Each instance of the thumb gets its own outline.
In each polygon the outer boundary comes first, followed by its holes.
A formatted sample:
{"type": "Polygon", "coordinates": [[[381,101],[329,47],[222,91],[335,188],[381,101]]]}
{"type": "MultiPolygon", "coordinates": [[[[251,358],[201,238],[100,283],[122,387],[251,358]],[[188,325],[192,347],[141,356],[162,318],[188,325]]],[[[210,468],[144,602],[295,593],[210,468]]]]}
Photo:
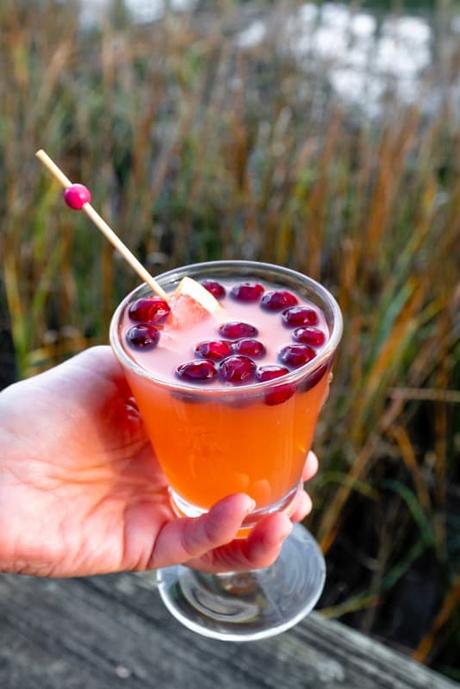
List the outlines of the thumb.
{"type": "Polygon", "coordinates": [[[157,536],[152,552],[148,567],[152,568],[165,567],[186,562],[191,559],[200,557],[214,548],[225,545],[234,539],[244,520],[250,512],[254,509],[255,503],[247,494],[239,493],[227,497],[218,502],[205,514],[197,518],[182,518],[166,523],[157,536]]]}

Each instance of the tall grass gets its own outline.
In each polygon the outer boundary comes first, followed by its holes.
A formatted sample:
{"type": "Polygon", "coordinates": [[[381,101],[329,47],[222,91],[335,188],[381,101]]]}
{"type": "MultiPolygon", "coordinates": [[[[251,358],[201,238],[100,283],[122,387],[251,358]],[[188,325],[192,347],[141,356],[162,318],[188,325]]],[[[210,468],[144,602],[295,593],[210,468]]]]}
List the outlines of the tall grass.
{"type": "MultiPolygon", "coordinates": [[[[309,522],[329,557],[329,586],[323,601],[324,613],[401,644],[416,657],[455,677],[460,673],[456,651],[460,637],[459,593],[460,533],[459,507],[460,297],[460,128],[447,97],[433,116],[391,98],[377,121],[350,112],[329,94],[325,66],[307,73],[274,34],[254,49],[237,49],[232,32],[236,22],[231,2],[200,18],[170,15],[149,28],[132,25],[122,12],[107,17],[101,28],[80,32],[75,3],[42,2],[16,3],[11,0],[0,4],[0,173],[1,262],[20,375],[29,376],[94,343],[106,342],[110,312],[137,280],[84,218],[63,207],[59,191],[32,157],[36,148],[45,147],[73,179],[83,181],[92,189],[94,204],[153,273],[194,260],[241,257],[261,259],[294,267],[329,285],[344,310],[345,334],[336,365],[333,391],[315,443],[323,467],[312,488],[316,508],[309,522]],[[408,629],[399,617],[410,618],[408,629]]],[[[449,67],[454,74],[460,55],[453,53],[449,67]]]]}

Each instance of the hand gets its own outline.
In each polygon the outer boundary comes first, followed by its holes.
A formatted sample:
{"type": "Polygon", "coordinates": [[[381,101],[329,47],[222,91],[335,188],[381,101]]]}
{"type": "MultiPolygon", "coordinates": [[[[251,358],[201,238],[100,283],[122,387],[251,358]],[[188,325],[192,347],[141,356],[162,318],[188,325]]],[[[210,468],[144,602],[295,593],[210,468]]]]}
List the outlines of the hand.
{"type": "MultiPolygon", "coordinates": [[[[290,519],[284,514],[274,514],[261,521],[247,539],[233,540],[252,503],[246,494],[232,495],[220,501],[206,514],[197,519],[177,518],[170,508],[166,480],[153,452],[120,367],[108,346],[90,349],[47,372],[9,387],[0,394],[0,571],[59,577],[89,575],[130,570],[142,570],[182,563],[208,571],[252,569],[268,566],[276,559],[283,541],[292,528],[291,521],[300,521],[312,508],[308,496],[301,490],[297,496],[290,519]]],[[[317,471],[317,458],[310,452],[303,479],[311,478],[317,471]]]]}

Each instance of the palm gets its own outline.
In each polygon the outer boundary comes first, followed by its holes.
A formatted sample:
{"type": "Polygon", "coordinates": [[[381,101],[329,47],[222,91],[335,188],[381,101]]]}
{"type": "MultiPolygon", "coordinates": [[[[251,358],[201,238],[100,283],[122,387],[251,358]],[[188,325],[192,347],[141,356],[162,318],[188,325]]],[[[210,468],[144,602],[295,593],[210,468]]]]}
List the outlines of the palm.
{"type": "Polygon", "coordinates": [[[169,507],[166,481],[152,450],[122,374],[108,347],[93,349],[40,376],[11,387],[0,395],[0,446],[8,448],[0,466],[0,523],[8,526],[0,532],[0,568],[48,576],[74,576],[168,565],[181,561],[210,569],[244,566],[261,566],[276,557],[283,524],[273,521],[251,539],[230,543],[246,513],[248,499],[241,495],[226,499],[225,504],[200,525],[198,520],[177,520],[169,507]],[[266,540],[265,549],[260,547],[261,538],[266,540]]]}
{"type": "Polygon", "coordinates": [[[45,574],[83,574],[146,566],[150,553],[131,548],[129,534],[145,527],[152,531],[172,516],[168,507],[166,483],[145,435],[137,412],[129,403],[129,392],[109,351],[99,349],[86,356],[77,357],[66,364],[65,375],[59,375],[59,369],[30,380],[27,398],[20,394],[20,385],[5,392],[3,429],[16,437],[18,442],[13,454],[8,454],[2,467],[0,523],[8,523],[8,537],[19,554],[27,560],[26,568],[45,574]]]}

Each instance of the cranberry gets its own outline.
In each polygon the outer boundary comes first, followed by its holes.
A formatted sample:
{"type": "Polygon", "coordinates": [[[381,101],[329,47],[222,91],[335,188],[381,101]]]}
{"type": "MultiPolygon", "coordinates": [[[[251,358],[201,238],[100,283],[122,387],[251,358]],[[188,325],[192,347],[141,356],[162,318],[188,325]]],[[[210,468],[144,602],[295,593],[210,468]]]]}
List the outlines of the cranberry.
{"type": "Polygon", "coordinates": [[[232,351],[232,348],[230,343],[223,341],[204,341],[197,344],[194,351],[200,357],[214,361],[219,361],[231,355],[232,351]]]}
{"type": "MultiPolygon", "coordinates": [[[[295,393],[295,386],[292,384],[281,384],[272,388],[265,393],[265,403],[270,406],[274,406],[282,403],[288,400],[295,393]]],[[[276,365],[266,365],[268,366],[259,367],[256,373],[256,378],[261,382],[272,380],[285,375],[289,372],[287,368],[276,365]]]]}
{"type": "Polygon", "coordinates": [[[261,300],[261,305],[264,309],[272,311],[279,311],[295,305],[299,302],[297,298],[293,293],[283,290],[271,291],[265,293],[261,300]]]}
{"type": "Polygon", "coordinates": [[[243,282],[233,287],[230,292],[231,297],[239,301],[248,302],[253,302],[258,301],[264,292],[264,287],[260,283],[250,282],[243,282]]]}
{"type": "Polygon", "coordinates": [[[256,372],[256,379],[261,382],[269,381],[289,373],[288,369],[284,367],[276,365],[267,365],[258,368],[256,372]]]}
{"type": "Polygon", "coordinates": [[[176,369],[176,375],[181,379],[193,382],[207,382],[213,380],[217,374],[216,367],[212,361],[204,360],[194,360],[180,365],[176,369]]]}
{"type": "Polygon", "coordinates": [[[282,317],[283,323],[289,327],[295,327],[305,325],[316,325],[319,319],[316,311],[310,307],[304,306],[295,306],[283,311],[282,317]]]}
{"type": "Polygon", "coordinates": [[[219,367],[219,376],[225,381],[233,383],[248,383],[253,379],[257,365],[248,357],[240,355],[233,355],[222,361],[219,367]]]}
{"type": "Polygon", "coordinates": [[[314,358],[315,354],[314,350],[309,346],[302,344],[287,345],[282,349],[279,355],[280,361],[290,367],[295,368],[302,366],[314,358]]]}
{"type": "Polygon", "coordinates": [[[128,314],[131,320],[143,323],[147,323],[158,324],[163,322],[167,317],[171,310],[167,302],[162,298],[158,296],[154,296],[149,298],[141,298],[132,303],[129,307],[128,314]]]}
{"type": "Polygon", "coordinates": [[[265,403],[269,406],[274,406],[283,403],[289,399],[294,395],[296,389],[293,384],[282,384],[275,387],[272,391],[265,394],[265,403]]]}
{"type": "Polygon", "coordinates": [[[217,300],[223,299],[226,295],[226,290],[219,282],[211,280],[203,280],[201,283],[203,287],[205,287],[217,300]]]}
{"type": "Polygon", "coordinates": [[[157,344],[159,340],[160,334],[158,330],[155,326],[146,324],[141,324],[129,328],[126,334],[126,338],[129,345],[133,347],[146,350],[153,349],[157,344]]]}
{"type": "Polygon", "coordinates": [[[237,341],[233,343],[233,352],[237,354],[241,354],[255,358],[262,358],[266,353],[266,349],[264,345],[259,341],[254,339],[246,338],[237,341]]]}
{"type": "Polygon", "coordinates": [[[246,337],[254,337],[258,335],[258,330],[253,326],[249,324],[242,322],[233,321],[221,325],[218,330],[219,334],[223,337],[233,340],[246,337]]]}
{"type": "Polygon", "coordinates": [[[311,389],[316,386],[326,373],[329,369],[330,365],[328,364],[324,364],[311,374],[304,379],[299,385],[299,389],[301,392],[305,392],[311,389]]]}
{"type": "Polygon", "coordinates": [[[71,208],[75,210],[81,210],[85,203],[91,203],[91,194],[88,188],[81,184],[75,183],[68,187],[64,191],[64,199],[66,204],[71,208]]]}
{"type": "Polygon", "coordinates": [[[312,346],[319,347],[324,344],[326,338],[324,332],[318,328],[312,327],[300,327],[295,330],[293,334],[293,339],[297,342],[310,345],[312,346]]]}

